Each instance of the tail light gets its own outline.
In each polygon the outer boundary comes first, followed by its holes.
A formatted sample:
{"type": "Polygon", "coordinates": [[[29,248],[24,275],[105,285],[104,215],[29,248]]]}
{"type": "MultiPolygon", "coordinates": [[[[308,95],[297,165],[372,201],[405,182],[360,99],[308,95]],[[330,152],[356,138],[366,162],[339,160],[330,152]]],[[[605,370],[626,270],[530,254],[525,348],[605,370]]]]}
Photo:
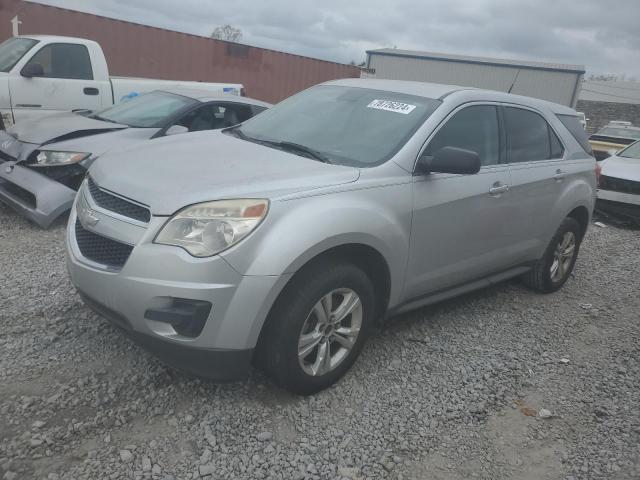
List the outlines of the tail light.
{"type": "Polygon", "coordinates": [[[596,181],[598,186],[600,185],[601,169],[601,167],[599,163],[597,161],[595,167],[595,171],[596,181]]]}

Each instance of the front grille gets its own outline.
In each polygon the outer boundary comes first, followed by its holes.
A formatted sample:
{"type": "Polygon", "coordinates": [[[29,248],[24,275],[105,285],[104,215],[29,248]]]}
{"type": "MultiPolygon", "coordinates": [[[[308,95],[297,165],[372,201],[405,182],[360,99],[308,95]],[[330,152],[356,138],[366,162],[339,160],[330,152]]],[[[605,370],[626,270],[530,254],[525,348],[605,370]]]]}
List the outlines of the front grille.
{"type": "Polygon", "coordinates": [[[0,188],[14,197],[20,200],[28,207],[32,209],[36,209],[37,203],[36,196],[32,193],[25,189],[11,182],[4,180],[0,179],[0,188]]]}
{"type": "Polygon", "coordinates": [[[29,163],[25,163],[24,166],[31,169],[36,172],[54,180],[64,185],[73,190],[77,191],[79,188],[86,174],[86,170],[83,166],[76,164],[61,166],[49,166],[45,167],[39,166],[35,166],[29,163]]]}
{"type": "Polygon", "coordinates": [[[76,241],[79,249],[83,256],[90,260],[117,270],[121,269],[128,259],[134,247],[102,236],[89,231],[84,228],[78,219],[76,219],[75,228],[76,241]]]}
{"type": "Polygon", "coordinates": [[[599,182],[599,189],[613,191],[624,193],[635,194],[640,195],[640,182],[602,175],[601,174],[599,182]]]}
{"type": "Polygon", "coordinates": [[[90,176],[88,178],[88,184],[89,190],[93,199],[97,205],[105,209],[136,220],[146,223],[150,221],[151,215],[149,209],[145,207],[119,197],[108,192],[98,187],[90,176]]]}
{"type": "Polygon", "coordinates": [[[0,151],[0,163],[2,163],[10,161],[14,161],[17,159],[13,157],[5,152],[1,150],[0,151]]]}

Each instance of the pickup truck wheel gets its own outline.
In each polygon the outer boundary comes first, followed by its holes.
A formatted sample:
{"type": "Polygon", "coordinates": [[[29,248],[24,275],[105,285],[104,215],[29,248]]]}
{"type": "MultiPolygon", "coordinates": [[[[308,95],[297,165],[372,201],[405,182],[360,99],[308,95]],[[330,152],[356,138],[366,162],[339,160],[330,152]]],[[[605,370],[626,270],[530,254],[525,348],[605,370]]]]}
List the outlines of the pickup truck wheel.
{"type": "Polygon", "coordinates": [[[367,275],[356,266],[346,263],[332,262],[328,264],[318,263],[296,275],[276,302],[257,349],[257,366],[263,369],[281,386],[297,394],[308,395],[329,387],[347,372],[361,351],[374,315],[374,289],[367,275]]]}
{"type": "Polygon", "coordinates": [[[577,257],[581,240],[581,228],[578,222],[572,218],[565,218],[548,246],[542,258],[537,261],[532,270],[523,276],[524,283],[531,288],[542,293],[553,293],[562,287],[571,274],[577,257]]]}

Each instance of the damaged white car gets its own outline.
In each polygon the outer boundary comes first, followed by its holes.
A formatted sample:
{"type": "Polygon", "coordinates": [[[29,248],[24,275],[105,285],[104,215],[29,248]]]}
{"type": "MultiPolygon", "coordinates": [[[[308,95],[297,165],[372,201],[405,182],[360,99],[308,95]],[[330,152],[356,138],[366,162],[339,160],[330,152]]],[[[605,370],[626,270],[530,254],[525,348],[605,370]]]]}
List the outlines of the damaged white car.
{"type": "Polygon", "coordinates": [[[241,123],[269,107],[269,104],[248,98],[192,89],[173,89],[164,91],[158,90],[141,95],[129,101],[95,113],[90,112],[62,113],[21,122],[0,133],[0,200],[43,228],[47,228],[58,218],[70,209],[77,190],[94,160],[108,151],[135,145],[170,135],[196,131],[220,129],[241,123]]]}
{"type": "Polygon", "coordinates": [[[601,170],[597,195],[597,209],[606,215],[629,221],[640,226],[640,141],[635,142],[614,155],[600,162],[601,170]]]}

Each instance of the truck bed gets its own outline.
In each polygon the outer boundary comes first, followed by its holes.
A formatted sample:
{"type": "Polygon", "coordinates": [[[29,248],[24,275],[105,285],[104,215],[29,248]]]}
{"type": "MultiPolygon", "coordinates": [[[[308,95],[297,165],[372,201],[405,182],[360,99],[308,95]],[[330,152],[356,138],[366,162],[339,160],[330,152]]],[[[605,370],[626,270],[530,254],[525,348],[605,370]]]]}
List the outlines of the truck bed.
{"type": "Polygon", "coordinates": [[[110,77],[114,105],[130,95],[134,95],[165,88],[177,88],[182,87],[193,88],[214,93],[225,93],[235,95],[241,95],[242,84],[224,83],[217,83],[169,80],[161,80],[141,78],[125,77],[110,77]]]}

